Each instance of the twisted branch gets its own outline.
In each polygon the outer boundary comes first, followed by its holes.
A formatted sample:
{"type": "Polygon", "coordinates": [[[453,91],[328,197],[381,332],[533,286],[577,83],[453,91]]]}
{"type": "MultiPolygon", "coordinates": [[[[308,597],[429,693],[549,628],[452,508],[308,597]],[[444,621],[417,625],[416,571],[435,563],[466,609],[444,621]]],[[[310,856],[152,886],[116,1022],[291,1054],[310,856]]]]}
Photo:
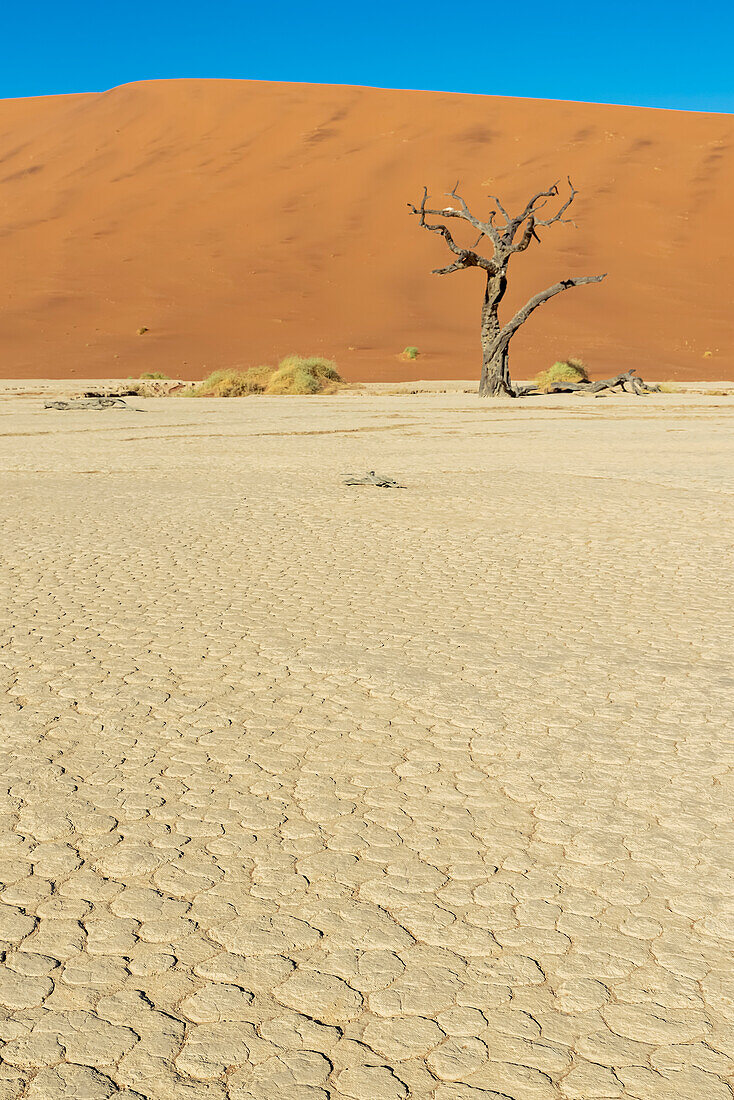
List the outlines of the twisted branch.
{"type": "Polygon", "coordinates": [[[419,216],[419,222],[422,227],[441,235],[458,260],[448,266],[433,270],[435,274],[445,274],[468,267],[479,267],[489,272],[494,272],[505,266],[512,255],[526,250],[533,240],[540,241],[537,229],[555,224],[575,224],[572,219],[563,217],[578,193],[568,177],[569,195],[554,214],[544,218],[536,215],[560,194],[558,181],[549,188],[532,196],[521,213],[514,217],[509,214],[497,196],[489,195],[497,209],[491,211],[486,221],[482,221],[471,213],[465,200],[458,192],[459,182],[446,194],[458,203],[458,207],[450,206],[439,209],[427,208],[428,193],[425,186],[420,206],[408,204],[410,212],[419,216]],[[448,227],[442,221],[432,225],[426,221],[427,217],[444,219],[455,218],[465,222],[477,230],[479,235],[471,249],[464,249],[457,245],[448,227]],[[493,252],[492,257],[486,257],[475,251],[484,237],[492,242],[493,252]],[[498,213],[504,221],[503,225],[494,224],[498,213]],[[524,225],[520,239],[516,240],[517,234],[524,225]]]}
{"type": "Polygon", "coordinates": [[[557,283],[532,297],[514,316],[508,323],[503,326],[491,348],[491,356],[507,346],[511,338],[517,330],[539,306],[553,297],[572,287],[600,282],[606,277],[606,273],[601,275],[574,277],[563,280],[557,283]]]}
{"type": "Polygon", "coordinates": [[[434,269],[432,273],[441,275],[469,267],[479,267],[489,272],[493,272],[497,269],[494,260],[483,256],[472,249],[465,249],[457,245],[448,227],[444,223],[429,224],[426,220],[426,216],[435,217],[455,217],[467,222],[480,230],[479,241],[485,235],[496,234],[496,230],[481,222],[470,213],[464,200],[455,194],[456,188],[450,193],[463,205],[459,210],[449,207],[439,210],[426,208],[428,193],[424,185],[423,195],[419,208],[408,202],[410,213],[418,215],[420,226],[432,232],[437,232],[443,237],[451,251],[459,258],[447,267],[434,269]]]}

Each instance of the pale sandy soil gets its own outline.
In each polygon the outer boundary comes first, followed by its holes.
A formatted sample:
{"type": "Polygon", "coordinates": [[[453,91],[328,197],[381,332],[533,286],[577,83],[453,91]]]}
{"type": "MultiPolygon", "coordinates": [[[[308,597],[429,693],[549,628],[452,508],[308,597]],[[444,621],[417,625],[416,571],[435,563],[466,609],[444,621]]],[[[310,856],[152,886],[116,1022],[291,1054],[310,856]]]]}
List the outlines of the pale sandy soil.
{"type": "Polygon", "coordinates": [[[734,1055],[732,747],[724,719],[731,706],[733,453],[730,398],[562,399],[492,406],[459,393],[409,397],[131,401],[141,411],[44,412],[41,397],[0,401],[2,832],[0,911],[1,1098],[195,1100],[593,1100],[730,1100],[734,1055]],[[347,488],[341,475],[373,468],[398,478],[403,490],[347,488]]]}

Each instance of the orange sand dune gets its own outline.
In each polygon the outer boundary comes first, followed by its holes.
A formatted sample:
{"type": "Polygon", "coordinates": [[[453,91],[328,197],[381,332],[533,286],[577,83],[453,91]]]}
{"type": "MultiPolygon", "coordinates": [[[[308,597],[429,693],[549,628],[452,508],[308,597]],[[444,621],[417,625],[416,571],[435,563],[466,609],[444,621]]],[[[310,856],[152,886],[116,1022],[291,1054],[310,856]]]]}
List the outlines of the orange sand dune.
{"type": "Polygon", "coordinates": [[[634,366],[647,378],[734,378],[732,210],[734,192],[733,117],[634,108],[435,93],[234,81],[183,80],[134,84],[106,92],[0,102],[0,377],[127,376],[154,369],[189,379],[221,366],[265,363],[291,351],[329,354],[351,380],[468,377],[478,374],[478,320],[483,278],[475,269],[439,279],[429,269],[448,262],[444,242],[421,230],[406,210],[425,182],[438,198],[458,180],[479,214],[487,211],[488,190],[513,204],[567,173],[580,191],[574,210],[578,228],[557,225],[526,253],[515,257],[509,307],[561,276],[609,271],[605,283],[572,291],[539,310],[513,344],[513,374],[526,377],[562,355],[582,355],[596,376],[634,366]],[[416,363],[402,363],[397,356],[410,343],[422,351],[416,363]]]}

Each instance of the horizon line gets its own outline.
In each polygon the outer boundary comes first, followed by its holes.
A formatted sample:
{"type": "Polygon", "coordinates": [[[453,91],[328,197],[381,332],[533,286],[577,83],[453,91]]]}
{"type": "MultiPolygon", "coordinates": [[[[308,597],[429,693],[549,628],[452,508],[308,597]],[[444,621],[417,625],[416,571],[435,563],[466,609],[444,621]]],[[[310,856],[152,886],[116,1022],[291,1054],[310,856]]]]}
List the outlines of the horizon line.
{"type": "Polygon", "coordinates": [[[707,110],[681,107],[654,106],[636,103],[625,103],[602,100],[586,100],[524,95],[511,95],[503,93],[458,91],[444,88],[422,88],[312,81],[249,77],[209,76],[181,76],[177,77],[146,77],[131,80],[100,89],[87,89],[72,91],[50,92],[17,96],[0,96],[0,102],[9,102],[36,99],[69,97],[85,95],[103,95],[116,90],[137,85],[182,82],[216,82],[285,85],[304,87],[337,88],[392,92],[460,96],[548,103],[558,103],[585,106],[614,107],[646,111],[661,111],[678,114],[715,115],[734,119],[734,112],[712,108],[707,110]]]}

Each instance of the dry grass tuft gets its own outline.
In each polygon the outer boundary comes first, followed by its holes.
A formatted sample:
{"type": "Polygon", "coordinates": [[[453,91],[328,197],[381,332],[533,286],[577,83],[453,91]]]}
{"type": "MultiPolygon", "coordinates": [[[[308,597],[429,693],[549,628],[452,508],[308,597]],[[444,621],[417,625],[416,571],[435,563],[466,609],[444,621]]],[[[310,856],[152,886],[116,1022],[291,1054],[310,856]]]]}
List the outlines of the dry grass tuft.
{"type": "Polygon", "coordinates": [[[277,395],[308,395],[333,393],[345,384],[332,361],[317,357],[304,357],[293,355],[283,358],[277,368],[261,366],[242,371],[234,369],[216,371],[196,386],[193,392],[193,396],[236,397],[254,394],[277,395]]]}
{"type": "Polygon", "coordinates": [[[264,392],[265,386],[272,369],[267,367],[257,367],[244,371],[233,369],[228,369],[216,371],[194,387],[193,396],[204,397],[237,397],[264,392]]]}
{"type": "Polygon", "coordinates": [[[293,355],[283,359],[276,370],[272,375],[264,392],[268,394],[298,394],[302,395],[334,392],[339,386],[344,384],[334,362],[318,357],[304,357],[293,355]]]}
{"type": "Polygon", "coordinates": [[[545,371],[536,375],[535,384],[541,392],[548,392],[554,384],[589,382],[589,376],[581,359],[571,358],[563,361],[558,361],[545,371]]]}

